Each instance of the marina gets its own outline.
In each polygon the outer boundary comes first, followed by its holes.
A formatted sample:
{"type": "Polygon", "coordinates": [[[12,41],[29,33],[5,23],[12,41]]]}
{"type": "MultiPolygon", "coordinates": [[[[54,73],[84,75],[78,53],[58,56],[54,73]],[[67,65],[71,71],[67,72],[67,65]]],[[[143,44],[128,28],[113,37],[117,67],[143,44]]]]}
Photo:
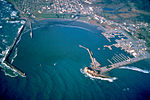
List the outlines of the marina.
{"type": "Polygon", "coordinates": [[[0,59],[0,100],[111,100],[150,100],[150,58],[149,54],[150,40],[149,33],[150,25],[149,14],[150,2],[147,0],[91,0],[0,0],[1,9],[0,10],[0,59]]]}
{"type": "MultiPolygon", "coordinates": [[[[90,56],[90,58],[92,63],[91,64],[93,66],[92,69],[96,71],[96,70],[99,70],[100,71],[99,75],[102,75],[104,73],[108,72],[109,71],[113,70],[112,70],[121,66],[127,65],[148,58],[148,55],[150,55],[146,51],[141,51],[145,53],[142,53],[143,56],[141,56],[141,54],[136,53],[136,51],[133,51],[133,48],[131,48],[128,46],[128,48],[124,47],[124,45],[126,46],[126,45],[130,45],[131,43],[130,41],[129,44],[124,44],[122,45],[122,43],[125,41],[125,43],[126,43],[126,39],[124,39],[121,37],[121,40],[116,39],[115,41],[116,41],[117,43],[111,44],[111,45],[104,45],[104,47],[106,47],[109,48],[109,50],[114,50],[112,49],[112,46],[118,47],[117,48],[121,47],[124,50],[128,52],[134,52],[130,54],[133,54],[134,58],[131,58],[129,56],[125,56],[124,54],[121,53],[121,54],[114,54],[114,56],[111,59],[107,59],[108,62],[110,63],[111,65],[107,65],[102,67],[101,64],[96,59],[92,57],[93,53],[89,49],[81,45],[78,46],[87,50],[90,56]],[[134,54],[136,53],[136,56],[134,54]],[[137,58],[136,56],[138,56],[137,58]],[[129,50],[131,50],[129,51],[129,50]],[[147,54],[147,56],[146,55],[147,54]],[[137,55],[138,54],[138,55],[137,55]],[[143,54],[144,54],[144,55],[143,54]],[[109,67],[109,68],[108,68],[109,67]]],[[[15,46],[19,38],[20,38],[21,35],[21,32],[22,32],[25,26],[25,24],[23,26],[21,26],[20,30],[18,31],[18,34],[5,59],[5,60],[4,60],[5,64],[9,65],[11,68],[14,69],[15,71],[18,72],[21,76],[25,77],[26,76],[25,73],[21,72],[20,70],[17,70],[17,68],[10,64],[7,60],[9,57],[11,52],[12,52],[12,49],[14,49],[14,46],[15,46]],[[11,65],[11,66],[10,65],[11,65]]],[[[116,33],[111,33],[111,31],[108,32],[104,32],[102,33],[105,36],[105,38],[109,38],[110,39],[110,38],[115,38],[116,36],[122,36],[122,34],[121,33],[118,33],[116,32],[116,33]],[[110,33],[109,36],[108,33],[110,33]],[[106,34],[107,34],[107,35],[106,34]],[[111,34],[111,35],[110,35],[111,34]]],[[[33,30],[32,30],[32,25],[31,22],[29,22],[29,28],[30,28],[30,37],[33,38],[33,30]]],[[[97,49],[97,50],[100,50],[100,48],[97,49]]],[[[114,32],[113,30],[112,32],[114,32]]],[[[128,41],[129,39],[127,39],[128,41]]],[[[132,41],[132,40],[129,40],[132,41]]],[[[111,41],[108,41],[111,42],[111,41]]]]}
{"type": "MultiPolygon", "coordinates": [[[[104,66],[105,67],[101,66],[101,65],[96,59],[92,57],[92,52],[87,48],[81,45],[78,46],[86,50],[87,50],[90,56],[91,62],[92,62],[90,67],[85,67],[84,70],[85,72],[92,75],[93,76],[97,77],[101,77],[105,78],[105,75],[102,74],[110,71],[116,68],[127,65],[133,63],[137,62],[144,59],[149,58],[149,55],[145,56],[144,56],[133,58],[128,57],[128,58],[124,55],[122,53],[118,55],[116,53],[115,56],[112,57],[112,59],[114,62],[113,64],[112,61],[108,59],[106,60],[112,65],[104,66]]],[[[107,75],[106,77],[108,77],[107,75]]]]}

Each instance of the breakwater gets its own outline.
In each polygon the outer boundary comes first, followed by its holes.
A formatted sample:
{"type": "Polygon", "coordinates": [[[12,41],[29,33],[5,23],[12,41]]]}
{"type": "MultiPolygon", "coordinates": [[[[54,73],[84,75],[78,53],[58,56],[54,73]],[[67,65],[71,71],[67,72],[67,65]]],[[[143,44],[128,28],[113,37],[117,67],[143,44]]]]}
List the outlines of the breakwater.
{"type": "Polygon", "coordinates": [[[17,68],[15,68],[17,67],[13,65],[8,61],[10,60],[8,60],[10,56],[13,51],[13,50],[15,47],[17,43],[20,38],[25,26],[25,24],[23,24],[18,31],[18,33],[13,43],[9,49],[9,50],[6,55],[3,61],[4,64],[8,66],[14,71],[16,72],[23,77],[26,77],[25,73],[21,71],[17,68]]]}
{"type": "Polygon", "coordinates": [[[127,60],[116,63],[113,64],[112,62],[112,65],[107,66],[111,68],[107,68],[106,66],[104,67],[97,68],[103,72],[101,73],[107,72],[119,67],[133,63],[137,62],[141,60],[143,60],[147,58],[149,58],[149,56],[140,56],[142,57],[131,58],[127,60]]]}

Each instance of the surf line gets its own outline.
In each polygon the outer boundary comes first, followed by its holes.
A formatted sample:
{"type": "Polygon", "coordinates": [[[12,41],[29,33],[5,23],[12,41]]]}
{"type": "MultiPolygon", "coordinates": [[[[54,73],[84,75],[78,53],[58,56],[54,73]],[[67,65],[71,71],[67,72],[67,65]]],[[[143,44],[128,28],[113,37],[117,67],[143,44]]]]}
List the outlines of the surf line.
{"type": "Polygon", "coordinates": [[[16,67],[15,65],[11,64],[12,63],[8,61],[10,60],[8,60],[11,54],[17,43],[21,36],[21,34],[23,31],[26,23],[25,23],[19,28],[18,33],[13,43],[10,47],[8,52],[7,52],[5,57],[4,58],[3,62],[1,63],[5,63],[3,64],[9,66],[12,70],[16,72],[23,77],[26,77],[26,74],[17,68],[16,67]]]}

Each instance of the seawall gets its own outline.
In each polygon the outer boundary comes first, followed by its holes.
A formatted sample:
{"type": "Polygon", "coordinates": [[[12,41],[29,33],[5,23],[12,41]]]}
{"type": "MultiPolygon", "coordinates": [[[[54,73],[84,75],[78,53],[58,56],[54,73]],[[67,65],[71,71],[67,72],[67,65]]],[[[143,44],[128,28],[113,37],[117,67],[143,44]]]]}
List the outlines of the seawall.
{"type": "Polygon", "coordinates": [[[17,68],[15,68],[17,67],[13,65],[9,62],[9,58],[13,50],[17,43],[20,38],[25,26],[25,24],[21,26],[15,39],[13,43],[9,49],[9,50],[4,59],[3,63],[10,67],[12,70],[16,72],[23,77],[26,77],[25,73],[21,71],[17,68]]]}

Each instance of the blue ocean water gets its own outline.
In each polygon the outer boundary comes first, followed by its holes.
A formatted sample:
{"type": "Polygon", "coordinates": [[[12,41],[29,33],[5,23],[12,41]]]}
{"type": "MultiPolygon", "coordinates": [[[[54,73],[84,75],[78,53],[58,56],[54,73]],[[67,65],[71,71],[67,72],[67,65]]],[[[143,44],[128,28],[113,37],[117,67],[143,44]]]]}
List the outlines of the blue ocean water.
{"type": "MultiPolygon", "coordinates": [[[[78,47],[79,44],[83,45],[87,47],[93,52],[93,56],[100,62],[102,66],[109,65],[107,59],[112,57],[116,53],[121,53],[126,54],[125,52],[120,50],[119,48],[115,48],[111,51],[108,49],[103,49],[104,45],[109,43],[101,33],[102,32],[97,30],[96,26],[90,25],[84,23],[76,22],[71,22],[67,23],[64,21],[52,21],[38,22],[33,25],[33,38],[31,39],[28,31],[23,34],[20,41],[16,46],[14,52],[11,54],[16,57],[9,58],[10,62],[13,58],[13,64],[22,71],[26,73],[26,79],[20,76],[14,77],[10,77],[11,73],[7,71],[5,66],[1,64],[1,69],[5,71],[0,71],[0,99],[9,100],[67,100],[150,100],[150,86],[149,84],[150,80],[150,59],[145,60],[126,66],[113,70],[108,75],[118,78],[111,82],[107,80],[97,79],[91,78],[87,76],[80,70],[86,66],[89,66],[91,62],[87,51],[83,49],[78,47]],[[100,51],[96,48],[101,48],[100,51]]],[[[22,24],[21,22],[13,23],[8,23],[5,18],[7,17],[2,16],[0,25],[3,27],[0,30],[2,35],[0,38],[2,42],[0,42],[1,52],[1,58],[3,58],[6,52],[5,52],[12,43],[16,35],[18,30],[22,24]],[[11,26],[12,30],[8,31],[11,26]],[[6,44],[4,41],[5,38],[6,44]]],[[[11,4],[4,2],[4,9],[8,4],[12,10],[7,13],[9,18],[12,12],[16,11],[11,4]]],[[[0,1],[2,6],[4,1],[0,1]]]]}
{"type": "Polygon", "coordinates": [[[6,1],[2,0],[0,0],[0,8],[1,6],[0,11],[0,59],[1,63],[0,61],[1,65],[0,66],[5,73],[6,71],[5,75],[10,75],[10,74],[7,73],[12,73],[11,75],[13,77],[17,75],[17,74],[12,71],[4,65],[2,63],[4,56],[5,58],[6,52],[7,52],[9,48],[12,44],[14,40],[17,35],[18,31],[21,26],[22,25],[23,25],[24,20],[20,19],[19,18],[19,13],[14,7],[14,6],[6,1]],[[10,19],[16,19],[14,20],[8,20],[10,19]]]}
{"type": "Polygon", "coordinates": [[[103,8],[104,11],[113,11],[115,9],[111,8],[103,8]]]}

